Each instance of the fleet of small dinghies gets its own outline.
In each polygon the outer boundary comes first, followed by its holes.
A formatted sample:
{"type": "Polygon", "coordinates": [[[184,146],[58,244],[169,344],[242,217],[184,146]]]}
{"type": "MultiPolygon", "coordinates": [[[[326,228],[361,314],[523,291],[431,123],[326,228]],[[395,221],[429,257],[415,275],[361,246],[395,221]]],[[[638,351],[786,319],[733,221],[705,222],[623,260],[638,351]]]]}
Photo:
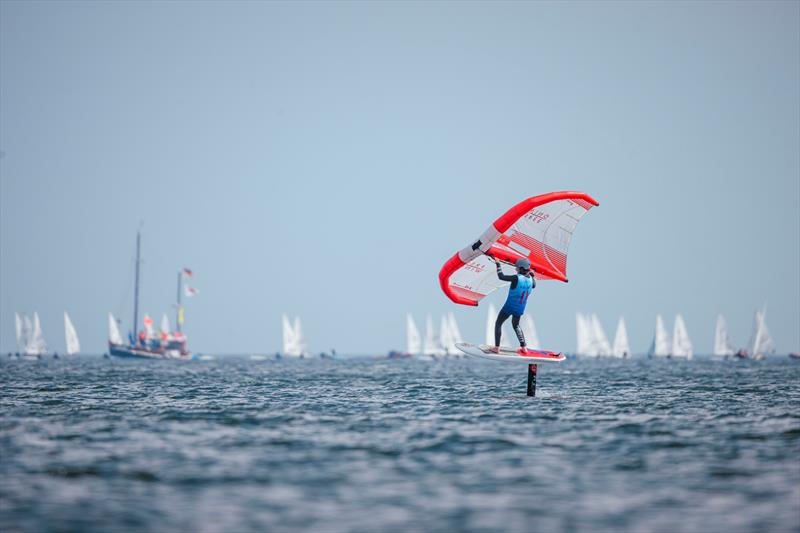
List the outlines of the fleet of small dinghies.
{"type": "Polygon", "coordinates": [[[685,323],[681,314],[676,315],[674,322],[672,339],[671,339],[663,321],[662,317],[659,313],[656,318],[655,332],[651,346],[647,353],[648,357],[661,357],[690,360],[693,358],[694,353],[693,346],[689,337],[685,323]]]}
{"type": "MultiPolygon", "coordinates": [[[[9,356],[27,359],[39,359],[48,354],[48,347],[43,335],[41,323],[38,312],[34,312],[32,320],[28,315],[15,312],[15,330],[17,351],[13,354],[9,353],[9,356]]],[[[76,330],[66,310],[64,316],[66,355],[75,355],[80,352],[80,344],[76,330]]],[[[58,352],[52,352],[55,358],[59,357],[58,352]]]]}
{"type": "MultiPolygon", "coordinates": [[[[145,314],[141,342],[136,343],[132,332],[127,345],[120,332],[119,323],[112,314],[108,313],[108,342],[112,355],[132,357],[187,359],[184,354],[185,337],[171,330],[167,314],[162,315],[158,331],[155,330],[152,318],[145,314]],[[133,350],[137,355],[129,355],[133,350]]],[[[463,352],[454,345],[462,343],[462,337],[454,313],[442,314],[437,331],[432,315],[426,315],[424,338],[411,313],[406,314],[406,350],[389,352],[389,358],[415,357],[428,360],[463,357],[463,352]]],[[[576,349],[573,355],[585,358],[611,357],[624,358],[632,356],[624,317],[619,317],[613,343],[609,342],[599,318],[596,314],[576,313],[576,349]]],[[[755,311],[751,335],[746,349],[736,349],[724,316],[720,314],[716,318],[712,357],[719,360],[733,358],[760,360],[775,353],[775,345],[766,323],[766,308],[755,311]]],[[[674,320],[671,337],[661,314],[657,314],[653,339],[646,355],[651,358],[693,359],[694,351],[683,316],[678,313],[674,320]]],[[[34,311],[32,318],[24,313],[14,313],[17,352],[8,356],[28,359],[39,359],[49,353],[38,313],[34,311]]],[[[282,318],[282,349],[276,356],[288,358],[306,358],[310,356],[303,334],[300,318],[295,316],[292,321],[285,313],[282,318]]],[[[70,357],[81,352],[77,331],[66,310],[63,315],[66,352],[70,357]]],[[[533,319],[525,314],[520,323],[529,349],[540,350],[541,345],[533,319]]],[[[486,316],[485,345],[494,346],[494,326],[498,310],[490,302],[486,316]]],[[[503,344],[513,344],[517,340],[507,321],[502,338],[503,344]]],[[[251,359],[258,360],[272,358],[268,356],[252,355],[251,359]]],[[[790,353],[789,358],[800,359],[800,353],[790,353]]],[[[336,356],[332,349],[331,354],[321,353],[320,357],[336,356]]]]}
{"type": "Polygon", "coordinates": [[[453,312],[441,315],[439,330],[436,330],[432,316],[427,314],[425,324],[425,335],[423,339],[413,317],[409,312],[406,316],[406,351],[390,351],[389,358],[400,358],[415,357],[427,359],[463,357],[463,353],[454,346],[462,341],[461,333],[453,312]]]}
{"type": "Polygon", "coordinates": [[[44,339],[38,312],[34,312],[32,319],[26,314],[15,313],[15,328],[17,348],[17,356],[28,359],[37,359],[47,354],[47,345],[44,339]]]}
{"type": "Polygon", "coordinates": [[[586,357],[627,357],[629,351],[627,333],[623,319],[621,318],[615,338],[614,349],[610,344],[597,314],[588,314],[576,313],[576,350],[575,355],[586,357]]]}

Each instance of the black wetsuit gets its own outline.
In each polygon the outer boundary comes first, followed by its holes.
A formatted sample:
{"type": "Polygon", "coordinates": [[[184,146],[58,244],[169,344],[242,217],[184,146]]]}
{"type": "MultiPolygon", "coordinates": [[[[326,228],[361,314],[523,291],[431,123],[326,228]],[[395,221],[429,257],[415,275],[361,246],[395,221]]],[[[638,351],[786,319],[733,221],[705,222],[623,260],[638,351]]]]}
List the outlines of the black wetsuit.
{"type": "MultiPolygon", "coordinates": [[[[521,315],[512,315],[505,310],[501,309],[496,320],[494,333],[495,339],[495,346],[500,346],[502,327],[503,323],[510,317],[512,317],[512,326],[517,337],[521,347],[525,347],[526,345],[524,334],[520,326],[521,315]]],[[[518,281],[517,274],[511,275],[507,275],[502,272],[499,262],[497,265],[497,275],[500,280],[510,282],[512,290],[516,288],[518,281]]],[[[532,280],[532,289],[536,286],[535,278],[531,274],[532,280]]]]}

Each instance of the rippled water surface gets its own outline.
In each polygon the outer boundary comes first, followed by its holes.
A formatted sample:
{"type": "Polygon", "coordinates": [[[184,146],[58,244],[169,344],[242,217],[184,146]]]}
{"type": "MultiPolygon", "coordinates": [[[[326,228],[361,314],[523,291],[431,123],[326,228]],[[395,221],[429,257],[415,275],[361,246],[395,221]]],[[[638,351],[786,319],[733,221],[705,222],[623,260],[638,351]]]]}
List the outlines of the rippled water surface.
{"type": "Polygon", "coordinates": [[[540,368],[537,398],[525,397],[525,368],[470,359],[432,363],[411,360],[255,361],[235,357],[190,363],[108,360],[86,357],[68,361],[3,361],[0,365],[0,529],[4,531],[272,531],[293,530],[374,531],[441,530],[490,531],[566,530],[683,531],[797,531],[800,526],[800,363],[776,356],[766,362],[575,361],[540,368]]]}

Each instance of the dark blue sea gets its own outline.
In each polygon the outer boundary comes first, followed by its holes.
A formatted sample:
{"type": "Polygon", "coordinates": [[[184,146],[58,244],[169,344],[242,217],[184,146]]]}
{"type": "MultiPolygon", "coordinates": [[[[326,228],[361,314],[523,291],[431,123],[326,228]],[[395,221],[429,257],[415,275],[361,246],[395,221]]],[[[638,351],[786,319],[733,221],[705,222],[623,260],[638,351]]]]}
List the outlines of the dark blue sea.
{"type": "Polygon", "coordinates": [[[191,362],[106,360],[87,356],[71,360],[0,361],[0,532],[64,532],[431,531],[469,531],[792,532],[800,530],[800,364],[781,355],[764,361],[573,360],[540,368],[537,398],[525,396],[526,367],[469,359],[428,363],[414,360],[254,361],[238,356],[191,362]]]}

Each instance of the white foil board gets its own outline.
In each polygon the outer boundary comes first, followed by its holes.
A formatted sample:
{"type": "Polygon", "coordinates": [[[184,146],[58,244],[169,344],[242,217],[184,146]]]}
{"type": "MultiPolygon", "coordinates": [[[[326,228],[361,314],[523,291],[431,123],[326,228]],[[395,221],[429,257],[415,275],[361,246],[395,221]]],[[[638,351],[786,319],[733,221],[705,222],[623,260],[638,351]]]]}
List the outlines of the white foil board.
{"type": "Polygon", "coordinates": [[[455,346],[466,354],[475,357],[496,361],[528,364],[555,363],[564,361],[567,358],[561,353],[542,350],[529,350],[529,355],[524,356],[518,355],[516,349],[505,347],[500,347],[499,353],[494,353],[489,345],[478,345],[466,343],[457,343],[455,346]]]}

